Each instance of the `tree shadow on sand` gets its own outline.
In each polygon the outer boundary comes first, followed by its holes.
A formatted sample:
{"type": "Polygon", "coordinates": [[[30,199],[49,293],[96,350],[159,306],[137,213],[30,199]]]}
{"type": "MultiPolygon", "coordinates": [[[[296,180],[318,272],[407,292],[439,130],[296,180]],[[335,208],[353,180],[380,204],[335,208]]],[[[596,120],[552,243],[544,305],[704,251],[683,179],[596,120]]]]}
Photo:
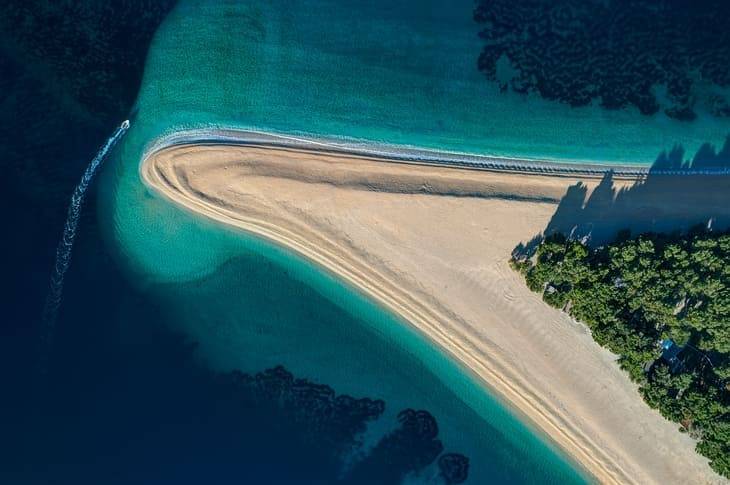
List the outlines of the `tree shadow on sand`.
{"type": "Polygon", "coordinates": [[[684,232],[695,226],[702,225],[710,229],[722,230],[730,227],[730,135],[718,152],[710,143],[704,144],[691,159],[685,159],[685,150],[680,146],[659,155],[646,176],[630,185],[624,180],[615,179],[613,172],[607,172],[596,186],[591,190],[592,185],[581,182],[569,187],[544,231],[527,242],[522,242],[512,251],[516,259],[530,257],[544,238],[556,233],[561,233],[572,239],[580,239],[592,246],[599,246],[615,240],[619,236],[636,235],[649,232],[663,233],[680,231],[684,232]]]}

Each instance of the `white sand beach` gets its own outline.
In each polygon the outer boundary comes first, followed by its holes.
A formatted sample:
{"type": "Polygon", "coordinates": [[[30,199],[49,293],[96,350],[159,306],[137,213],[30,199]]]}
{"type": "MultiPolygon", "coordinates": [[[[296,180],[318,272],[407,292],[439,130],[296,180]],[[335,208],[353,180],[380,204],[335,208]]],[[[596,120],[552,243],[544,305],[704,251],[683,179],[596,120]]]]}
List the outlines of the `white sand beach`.
{"type": "MultiPolygon", "coordinates": [[[[493,391],[571,455],[602,483],[722,483],[721,479],[694,450],[695,442],[643,402],[635,386],[618,366],[614,356],[594,343],[587,328],[549,306],[527,288],[521,276],[509,267],[510,253],[518,243],[527,241],[545,229],[567,189],[582,180],[589,194],[600,182],[600,177],[528,174],[393,163],[376,158],[319,150],[261,145],[200,143],[172,146],[149,152],[140,167],[142,178],[150,188],[190,211],[250,231],[290,248],[340,276],[392,310],[473,371],[493,391]]],[[[682,211],[702,211],[685,200],[675,202],[682,211]]],[[[615,180],[617,188],[629,188],[636,180],[615,180]]],[[[656,200],[667,211],[666,199],[656,200]]]]}

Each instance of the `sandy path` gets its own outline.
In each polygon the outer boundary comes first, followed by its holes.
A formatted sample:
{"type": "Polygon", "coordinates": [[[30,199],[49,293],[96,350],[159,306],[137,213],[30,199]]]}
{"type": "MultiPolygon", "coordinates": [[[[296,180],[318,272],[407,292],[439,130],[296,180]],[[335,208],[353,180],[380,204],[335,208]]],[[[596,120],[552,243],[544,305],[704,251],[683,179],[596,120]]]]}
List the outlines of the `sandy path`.
{"type": "MultiPolygon", "coordinates": [[[[503,173],[389,163],[339,154],[257,146],[211,145],[181,145],[150,153],[140,166],[143,178],[153,189],[194,212],[249,230],[288,246],[343,277],[392,309],[451,353],[605,483],[722,483],[694,450],[695,442],[643,403],[635,387],[617,366],[612,355],[595,344],[584,327],[543,303],[507,265],[512,250],[519,241],[526,241],[546,227],[562,195],[581,178],[503,173]]],[[[583,179],[590,193],[599,180],[583,179]]]]}

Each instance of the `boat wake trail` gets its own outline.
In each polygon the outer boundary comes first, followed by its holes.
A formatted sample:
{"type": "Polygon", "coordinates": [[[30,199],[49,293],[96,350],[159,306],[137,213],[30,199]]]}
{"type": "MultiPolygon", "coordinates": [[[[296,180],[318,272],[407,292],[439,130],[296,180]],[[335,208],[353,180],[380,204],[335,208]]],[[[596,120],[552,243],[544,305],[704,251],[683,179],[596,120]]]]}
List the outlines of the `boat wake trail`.
{"type": "Polygon", "coordinates": [[[95,157],[87,167],[79,183],[76,187],[72,195],[62,236],[59,242],[56,253],[56,259],[51,278],[49,292],[46,299],[43,311],[40,333],[40,371],[45,374],[58,312],[61,302],[65,274],[69,267],[73,245],[82,208],[86,193],[99,167],[113,147],[126,132],[129,127],[129,120],[125,120],[115,131],[102,147],[95,157]]]}

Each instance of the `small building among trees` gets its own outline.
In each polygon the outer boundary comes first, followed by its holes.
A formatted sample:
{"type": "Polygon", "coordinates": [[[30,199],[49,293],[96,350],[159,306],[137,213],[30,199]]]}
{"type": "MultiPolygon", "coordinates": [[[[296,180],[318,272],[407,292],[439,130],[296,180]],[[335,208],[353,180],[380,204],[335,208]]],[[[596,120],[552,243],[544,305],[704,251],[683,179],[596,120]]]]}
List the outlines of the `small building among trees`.
{"type": "Polygon", "coordinates": [[[684,349],[684,347],[678,345],[671,339],[666,339],[661,342],[662,353],[661,358],[669,367],[670,372],[674,374],[682,370],[684,363],[681,355],[684,349]]]}

